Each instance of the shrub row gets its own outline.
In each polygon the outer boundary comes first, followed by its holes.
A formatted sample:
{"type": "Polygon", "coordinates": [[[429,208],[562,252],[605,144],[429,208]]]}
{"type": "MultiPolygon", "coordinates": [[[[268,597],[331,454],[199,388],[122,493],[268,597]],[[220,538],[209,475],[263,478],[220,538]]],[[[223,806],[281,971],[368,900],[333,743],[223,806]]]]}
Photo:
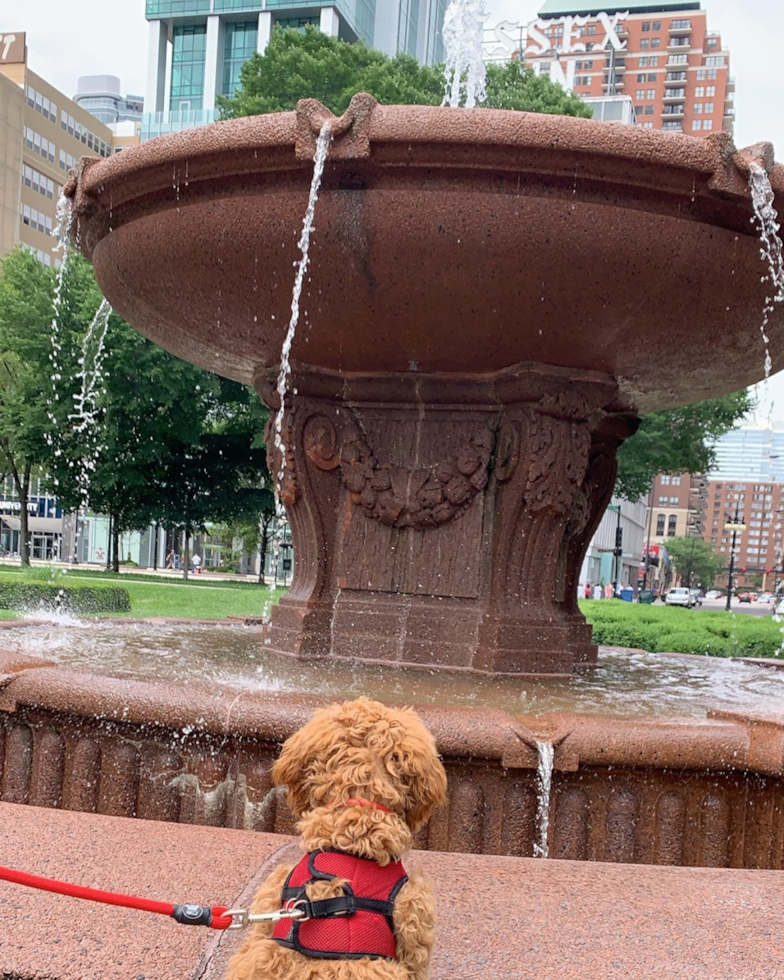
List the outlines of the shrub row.
{"type": "Polygon", "coordinates": [[[92,613],[129,612],[131,608],[129,592],[125,588],[113,587],[47,584],[36,582],[0,581],[0,609],[34,612],[38,610],[49,612],[59,611],[77,614],[92,613]]]}
{"type": "Polygon", "coordinates": [[[757,619],[745,614],[736,615],[719,612],[700,611],[677,608],[658,608],[604,600],[581,603],[581,607],[593,629],[594,641],[602,645],[632,647],[652,652],[670,652],[729,657],[783,657],[784,634],[772,618],[757,619]]]}

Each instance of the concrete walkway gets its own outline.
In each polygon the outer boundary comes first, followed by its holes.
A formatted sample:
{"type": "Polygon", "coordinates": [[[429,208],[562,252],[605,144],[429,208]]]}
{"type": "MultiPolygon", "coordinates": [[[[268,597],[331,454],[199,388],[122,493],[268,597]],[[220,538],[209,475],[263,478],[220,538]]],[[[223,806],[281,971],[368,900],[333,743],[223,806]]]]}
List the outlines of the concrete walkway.
{"type": "MultiPolygon", "coordinates": [[[[685,980],[773,980],[784,977],[784,880],[780,872],[651,867],[417,852],[409,858],[409,866],[421,866],[434,878],[439,905],[439,937],[431,980],[605,980],[609,978],[681,978],[685,980]]],[[[260,880],[280,861],[292,860],[298,848],[291,838],[232,830],[114,818],[0,803],[0,864],[86,885],[168,901],[245,906],[260,880]]],[[[241,935],[180,926],[161,916],[96,905],[0,882],[0,975],[11,980],[218,980],[241,935]]]]}

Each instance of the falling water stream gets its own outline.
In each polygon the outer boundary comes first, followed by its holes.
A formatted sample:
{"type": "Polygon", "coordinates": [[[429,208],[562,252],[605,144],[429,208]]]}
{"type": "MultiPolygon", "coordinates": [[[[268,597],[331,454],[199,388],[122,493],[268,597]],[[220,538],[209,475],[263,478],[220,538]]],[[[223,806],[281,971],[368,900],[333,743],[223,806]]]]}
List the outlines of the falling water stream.
{"type": "Polygon", "coordinates": [[[485,81],[486,71],[483,56],[483,22],[485,18],[483,0],[451,0],[444,15],[443,38],[445,53],[445,94],[442,104],[457,108],[461,103],[467,108],[472,108],[486,99],[485,81]]]}
{"type": "Polygon", "coordinates": [[[762,260],[768,265],[769,275],[762,280],[770,283],[770,294],[766,298],[760,330],[765,349],[765,357],[764,368],[766,385],[771,373],[772,363],[769,348],[768,323],[775,304],[784,302],[784,257],[782,253],[782,242],[779,236],[780,226],[777,212],[774,206],[774,196],[767,171],[756,162],[751,162],[749,174],[749,183],[754,211],[754,216],[751,220],[759,225],[761,245],[760,253],[762,260]]]}
{"type": "Polygon", "coordinates": [[[538,762],[537,776],[539,787],[537,806],[537,819],[538,841],[534,843],[534,857],[548,858],[549,854],[548,834],[550,813],[552,778],[554,762],[554,745],[550,742],[537,740],[538,762]]]}
{"type": "Polygon", "coordinates": [[[286,524],[285,510],[280,497],[280,491],[285,477],[286,463],[286,450],[283,438],[283,429],[291,377],[290,355],[300,315],[300,302],[302,289],[310,260],[309,255],[311,236],[314,230],[315,210],[332,135],[330,120],[326,120],[322,126],[317,140],[314,158],[314,165],[308,201],[298,246],[301,258],[295,263],[296,271],[292,295],[290,319],[282,347],[277,389],[280,403],[273,427],[273,440],[278,462],[278,468],[275,483],[276,522],[272,540],[273,554],[273,569],[277,572],[282,537],[286,524]]]}

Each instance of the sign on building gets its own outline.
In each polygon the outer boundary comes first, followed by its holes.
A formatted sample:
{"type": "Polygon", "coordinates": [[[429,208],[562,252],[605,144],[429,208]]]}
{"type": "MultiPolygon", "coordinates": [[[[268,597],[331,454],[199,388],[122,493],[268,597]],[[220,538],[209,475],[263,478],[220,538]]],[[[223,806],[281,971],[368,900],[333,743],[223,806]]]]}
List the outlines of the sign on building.
{"type": "Polygon", "coordinates": [[[26,35],[24,32],[0,34],[0,64],[25,63],[26,35]]]}

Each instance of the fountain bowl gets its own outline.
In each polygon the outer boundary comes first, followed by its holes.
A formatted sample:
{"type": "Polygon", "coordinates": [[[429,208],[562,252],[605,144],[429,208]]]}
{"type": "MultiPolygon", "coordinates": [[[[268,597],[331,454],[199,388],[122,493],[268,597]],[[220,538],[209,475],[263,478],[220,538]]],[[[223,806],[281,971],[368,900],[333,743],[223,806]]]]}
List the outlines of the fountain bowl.
{"type": "MultiPolygon", "coordinates": [[[[370,96],[358,95],[341,119],[331,119],[334,135],[318,203],[310,269],[303,292],[300,334],[294,339],[293,360],[328,373],[494,374],[520,362],[535,362],[574,371],[595,371],[617,378],[621,402],[638,413],[693,402],[758,382],[763,374],[764,352],[759,332],[767,285],[753,218],[747,176],[752,159],[767,169],[780,203],[784,194],[784,167],[775,164],[768,143],[737,152],[727,133],[700,138],[573,118],[500,110],[378,105],[370,96]]],[[[296,111],[229,121],[158,139],[105,161],[85,160],[66,190],[75,198],[81,247],[94,263],[99,284],[115,309],[150,338],[172,352],[220,374],[249,383],[277,364],[290,313],[292,274],[318,130],[331,113],[314,100],[304,100],[296,111]]],[[[774,365],[784,356],[784,309],[778,308],[769,329],[774,365]]]]}

